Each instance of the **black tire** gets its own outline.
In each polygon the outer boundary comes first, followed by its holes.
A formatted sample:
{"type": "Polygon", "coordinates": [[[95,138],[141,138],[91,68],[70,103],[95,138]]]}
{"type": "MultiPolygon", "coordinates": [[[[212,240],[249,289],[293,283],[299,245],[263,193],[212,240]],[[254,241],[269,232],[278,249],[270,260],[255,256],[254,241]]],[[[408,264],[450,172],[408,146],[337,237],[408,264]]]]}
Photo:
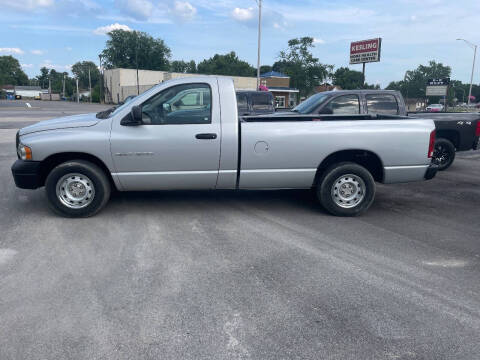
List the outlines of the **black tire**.
{"type": "Polygon", "coordinates": [[[101,210],[105,206],[109,199],[111,191],[110,183],[104,171],[96,165],[90,162],[82,160],[71,160],[58,165],[49,173],[46,179],[45,186],[46,193],[50,207],[56,214],[67,217],[87,217],[92,216],[101,210]],[[62,203],[57,195],[57,183],[68,174],[79,174],[84,176],[92,182],[87,183],[93,190],[94,196],[85,207],[79,208],[72,208],[62,203]]]}
{"type": "Polygon", "coordinates": [[[432,158],[432,163],[438,166],[438,170],[441,171],[448,169],[452,164],[455,158],[456,152],[455,146],[453,144],[450,140],[443,138],[438,138],[435,142],[434,152],[432,158]]]}
{"type": "MultiPolygon", "coordinates": [[[[330,213],[337,216],[357,216],[367,211],[373,202],[375,195],[375,183],[373,177],[367,169],[355,163],[349,162],[343,162],[330,166],[319,179],[317,183],[317,197],[324,208],[330,213]],[[333,184],[337,185],[344,181],[348,181],[340,186],[349,186],[351,191],[354,189],[359,191],[359,193],[353,192],[357,195],[352,195],[351,203],[346,200],[341,206],[337,204],[342,198],[338,198],[337,192],[341,192],[333,184]],[[353,175],[354,177],[348,176],[353,175]]],[[[346,199],[350,199],[347,195],[346,199]]]]}

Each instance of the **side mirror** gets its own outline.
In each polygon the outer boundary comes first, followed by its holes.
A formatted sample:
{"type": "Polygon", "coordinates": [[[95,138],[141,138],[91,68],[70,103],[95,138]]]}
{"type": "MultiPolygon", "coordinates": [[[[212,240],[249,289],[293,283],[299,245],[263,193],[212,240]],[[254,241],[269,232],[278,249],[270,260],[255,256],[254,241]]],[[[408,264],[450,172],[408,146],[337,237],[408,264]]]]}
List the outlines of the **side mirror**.
{"type": "Polygon", "coordinates": [[[162,104],[164,112],[168,113],[171,112],[171,105],[168,103],[164,103],[162,104]]]}
{"type": "Polygon", "coordinates": [[[130,114],[125,117],[121,120],[120,124],[124,126],[136,126],[141,125],[143,124],[142,119],[142,110],[141,106],[136,105],[131,108],[131,110],[130,114]]]}
{"type": "Polygon", "coordinates": [[[333,110],[331,108],[326,107],[322,108],[319,112],[319,114],[324,114],[329,115],[333,114],[333,110]]]}

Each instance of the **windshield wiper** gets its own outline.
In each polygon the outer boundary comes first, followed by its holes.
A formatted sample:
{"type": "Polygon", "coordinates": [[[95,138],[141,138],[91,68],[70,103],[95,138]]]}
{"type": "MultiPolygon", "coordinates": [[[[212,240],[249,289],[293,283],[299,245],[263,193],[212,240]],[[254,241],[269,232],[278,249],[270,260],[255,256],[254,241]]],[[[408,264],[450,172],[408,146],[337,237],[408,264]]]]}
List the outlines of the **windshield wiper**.
{"type": "Polygon", "coordinates": [[[96,118],[103,119],[107,118],[116,108],[117,107],[113,107],[106,110],[102,111],[101,111],[96,114],[96,118]]]}

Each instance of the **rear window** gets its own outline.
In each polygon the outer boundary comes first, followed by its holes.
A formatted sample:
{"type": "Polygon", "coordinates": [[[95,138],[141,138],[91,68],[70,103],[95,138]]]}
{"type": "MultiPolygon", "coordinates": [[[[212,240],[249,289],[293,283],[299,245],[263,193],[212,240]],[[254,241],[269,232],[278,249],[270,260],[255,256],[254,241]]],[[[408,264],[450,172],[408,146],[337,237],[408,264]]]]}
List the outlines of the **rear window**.
{"type": "Polygon", "coordinates": [[[252,106],[254,110],[268,110],[272,109],[273,105],[273,97],[270,93],[266,93],[264,94],[252,94],[252,106]]]}
{"type": "Polygon", "coordinates": [[[247,97],[245,94],[237,94],[237,106],[240,108],[247,108],[248,104],[247,97]]]}
{"type": "Polygon", "coordinates": [[[398,106],[396,99],[393,95],[387,94],[368,94],[365,96],[367,105],[367,112],[370,113],[379,114],[396,115],[399,113],[398,106]]]}
{"type": "Polygon", "coordinates": [[[330,114],[344,114],[342,115],[351,114],[360,114],[360,106],[359,99],[357,95],[344,95],[336,97],[329,102],[324,108],[331,110],[330,114]]]}

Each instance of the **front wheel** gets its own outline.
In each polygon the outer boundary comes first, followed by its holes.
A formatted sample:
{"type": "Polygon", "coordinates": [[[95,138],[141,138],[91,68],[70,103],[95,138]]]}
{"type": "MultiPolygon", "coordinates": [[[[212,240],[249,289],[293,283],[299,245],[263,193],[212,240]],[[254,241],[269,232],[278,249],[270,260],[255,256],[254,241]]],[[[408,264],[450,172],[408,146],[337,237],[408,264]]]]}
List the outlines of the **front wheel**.
{"type": "Polygon", "coordinates": [[[432,158],[432,163],[438,166],[438,170],[441,171],[445,170],[450,167],[453,162],[455,158],[455,147],[452,142],[444,138],[440,138],[435,141],[434,152],[432,158]]]}
{"type": "Polygon", "coordinates": [[[86,217],[94,215],[103,208],[109,199],[111,190],[109,181],[104,171],[96,165],[90,162],[82,160],[74,160],[65,162],[55,167],[48,175],[45,184],[46,193],[50,206],[54,212],[60,215],[68,217],[86,217]]]}
{"type": "Polygon", "coordinates": [[[367,169],[355,163],[347,162],[343,162],[332,166],[327,169],[317,183],[317,196],[323,207],[330,213],[337,216],[356,216],[362,214],[370,207],[373,202],[375,194],[375,185],[373,177],[367,169]]]}

